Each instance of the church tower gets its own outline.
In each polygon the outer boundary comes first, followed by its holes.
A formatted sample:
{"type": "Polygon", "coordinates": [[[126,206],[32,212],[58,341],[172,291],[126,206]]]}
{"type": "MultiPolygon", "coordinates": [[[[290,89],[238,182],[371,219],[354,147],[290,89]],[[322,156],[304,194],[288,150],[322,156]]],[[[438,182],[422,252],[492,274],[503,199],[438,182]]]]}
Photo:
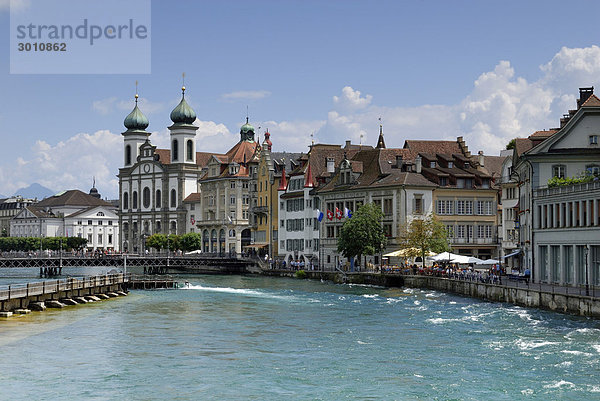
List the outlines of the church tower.
{"type": "Polygon", "coordinates": [[[173,123],[168,129],[170,130],[171,150],[171,163],[187,163],[196,164],[196,132],[199,128],[193,124],[196,118],[196,114],[193,109],[189,106],[185,99],[185,86],[182,86],[182,98],[180,102],[171,113],[170,117],[173,123]]]}
{"type": "Polygon", "coordinates": [[[147,139],[150,134],[145,131],[149,124],[149,122],[145,115],[141,112],[137,105],[138,99],[138,95],[136,92],[135,97],[135,106],[131,113],[124,119],[124,126],[128,129],[122,133],[124,140],[124,167],[130,167],[135,164],[140,153],[139,148],[147,139]]]}

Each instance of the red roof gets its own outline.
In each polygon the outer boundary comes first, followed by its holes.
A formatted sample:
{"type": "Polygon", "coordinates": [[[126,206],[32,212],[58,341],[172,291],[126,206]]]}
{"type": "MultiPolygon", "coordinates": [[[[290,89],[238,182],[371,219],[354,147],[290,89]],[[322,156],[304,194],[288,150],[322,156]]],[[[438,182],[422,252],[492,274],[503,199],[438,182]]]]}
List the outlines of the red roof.
{"type": "Polygon", "coordinates": [[[314,186],[313,179],[311,171],[311,167],[309,163],[308,168],[305,174],[305,182],[304,187],[307,188],[313,188],[314,186]]]}
{"type": "Polygon", "coordinates": [[[285,171],[285,167],[283,167],[282,171],[282,175],[279,188],[278,187],[278,191],[286,191],[287,189],[287,181],[285,171]]]}

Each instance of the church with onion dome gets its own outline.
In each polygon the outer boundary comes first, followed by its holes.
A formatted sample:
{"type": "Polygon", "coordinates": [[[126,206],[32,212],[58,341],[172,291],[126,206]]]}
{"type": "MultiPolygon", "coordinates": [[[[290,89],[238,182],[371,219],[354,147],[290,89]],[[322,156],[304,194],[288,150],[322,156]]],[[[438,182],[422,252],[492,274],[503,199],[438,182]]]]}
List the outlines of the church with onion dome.
{"type": "Polygon", "coordinates": [[[225,154],[198,151],[196,142],[198,126],[194,125],[197,115],[185,99],[185,87],[182,87],[181,101],[170,113],[172,124],[168,126],[170,138],[170,149],[160,149],[151,144],[151,133],[147,131],[149,122],[138,106],[138,97],[136,93],[134,108],[124,121],[123,144],[123,165],[119,170],[119,225],[121,229],[121,249],[134,253],[146,252],[145,241],[152,233],[183,235],[188,232],[198,232],[202,234],[203,252],[228,253],[240,253],[250,241],[250,221],[249,217],[251,180],[259,158],[260,147],[255,138],[254,128],[247,119],[240,129],[240,140],[225,154]]]}

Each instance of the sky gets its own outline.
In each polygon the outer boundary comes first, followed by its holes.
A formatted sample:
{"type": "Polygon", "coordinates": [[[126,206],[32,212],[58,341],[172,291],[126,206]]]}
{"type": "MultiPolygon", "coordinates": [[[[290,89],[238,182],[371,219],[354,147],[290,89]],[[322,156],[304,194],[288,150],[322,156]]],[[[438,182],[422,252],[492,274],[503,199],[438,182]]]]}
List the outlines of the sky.
{"type": "MultiPolygon", "coordinates": [[[[342,144],[346,141],[376,145],[381,117],[387,147],[402,147],[405,139],[452,140],[463,135],[470,150],[496,156],[512,138],[558,126],[561,115],[575,107],[579,87],[600,86],[600,34],[595,17],[600,14],[599,1],[444,1],[423,0],[401,1],[234,1],[152,0],[151,5],[151,74],[10,74],[10,0],[0,0],[0,136],[0,194],[11,195],[19,188],[37,182],[58,192],[67,189],[89,190],[94,176],[101,196],[111,199],[118,198],[118,170],[123,164],[123,121],[134,105],[135,84],[138,80],[139,107],[148,118],[151,143],[167,149],[169,114],[181,98],[182,75],[185,71],[186,98],[198,116],[197,151],[225,152],[239,140],[239,130],[247,114],[262,142],[264,130],[269,130],[275,151],[307,152],[313,134],[314,142],[342,144]]],[[[14,0],[14,6],[25,14],[35,0],[14,0]]],[[[99,62],[106,69],[116,61],[109,57],[99,62]]]]}

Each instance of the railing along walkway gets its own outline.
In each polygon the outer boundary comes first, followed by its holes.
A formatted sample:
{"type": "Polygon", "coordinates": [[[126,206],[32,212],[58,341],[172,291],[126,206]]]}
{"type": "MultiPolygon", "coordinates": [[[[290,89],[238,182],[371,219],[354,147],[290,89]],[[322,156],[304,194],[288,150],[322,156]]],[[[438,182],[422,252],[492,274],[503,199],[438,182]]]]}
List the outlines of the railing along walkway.
{"type": "Polygon", "coordinates": [[[0,286],[0,301],[15,299],[32,296],[57,293],[63,291],[75,290],[98,287],[115,284],[121,284],[130,280],[130,276],[122,274],[111,274],[80,278],[70,278],[20,284],[13,284],[0,286]]]}

